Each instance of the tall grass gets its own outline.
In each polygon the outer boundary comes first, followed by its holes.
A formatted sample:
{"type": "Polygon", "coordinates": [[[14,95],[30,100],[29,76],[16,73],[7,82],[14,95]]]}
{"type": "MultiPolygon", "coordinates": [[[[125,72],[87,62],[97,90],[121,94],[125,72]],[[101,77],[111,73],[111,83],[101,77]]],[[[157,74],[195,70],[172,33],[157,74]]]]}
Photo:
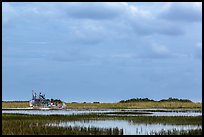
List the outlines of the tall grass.
{"type": "Polygon", "coordinates": [[[184,130],[179,130],[175,129],[171,130],[167,130],[167,131],[163,129],[164,130],[162,130],[158,132],[153,132],[155,131],[150,132],[149,136],[150,135],[202,135],[202,129],[198,129],[184,130]]]}
{"type": "Polygon", "coordinates": [[[74,109],[128,109],[145,108],[172,108],[170,109],[179,108],[202,108],[202,103],[184,102],[154,102],[150,101],[148,102],[139,102],[121,103],[102,103],[98,104],[90,103],[67,103],[66,102],[67,108],[74,109]]]}
{"type": "MultiPolygon", "coordinates": [[[[16,114],[2,114],[2,134],[5,135],[27,135],[25,134],[34,135],[52,135],[50,134],[57,135],[122,135],[124,131],[117,128],[99,128],[91,127],[93,128],[79,127],[70,127],[72,126],[64,127],[60,127],[46,126],[47,123],[56,123],[68,121],[89,120],[127,120],[132,123],[144,123],[148,124],[157,123],[171,124],[180,125],[202,125],[202,116],[193,117],[191,116],[138,116],[136,117],[132,116],[126,117],[128,116],[109,116],[102,114],[89,114],[67,115],[36,115],[16,114]]],[[[188,132],[189,134],[200,133],[200,131],[196,132],[190,131],[192,132],[188,132]]],[[[154,133],[157,134],[161,134],[159,133],[154,133]]]]}
{"type": "Polygon", "coordinates": [[[102,114],[82,114],[64,115],[36,115],[18,114],[2,114],[2,120],[8,121],[15,120],[23,120],[38,121],[42,121],[46,122],[46,121],[50,122],[55,121],[68,121],[87,120],[128,120],[135,123],[144,123],[148,124],[159,123],[169,124],[186,125],[202,125],[202,116],[113,116],[102,114]]]}
{"type": "Polygon", "coordinates": [[[123,133],[123,131],[118,129],[119,128],[97,128],[93,127],[89,128],[83,127],[74,127],[70,126],[66,127],[58,127],[46,126],[42,121],[36,122],[37,121],[33,122],[28,120],[19,121],[21,120],[13,120],[12,122],[10,121],[3,121],[2,124],[2,134],[5,135],[122,135],[123,133]]]}
{"type": "MultiPolygon", "coordinates": [[[[145,102],[139,102],[121,103],[66,103],[67,108],[70,109],[128,109],[145,108],[172,108],[170,109],[179,108],[197,108],[201,109],[202,107],[202,103],[186,102],[177,102],[179,101],[173,102],[158,102],[149,101],[145,102]]],[[[2,108],[22,108],[29,107],[29,102],[2,102],[2,108]]]]}
{"type": "Polygon", "coordinates": [[[14,101],[10,102],[2,102],[2,108],[24,108],[29,107],[29,102],[27,101],[21,101],[23,102],[19,101],[13,102],[14,101]]]}

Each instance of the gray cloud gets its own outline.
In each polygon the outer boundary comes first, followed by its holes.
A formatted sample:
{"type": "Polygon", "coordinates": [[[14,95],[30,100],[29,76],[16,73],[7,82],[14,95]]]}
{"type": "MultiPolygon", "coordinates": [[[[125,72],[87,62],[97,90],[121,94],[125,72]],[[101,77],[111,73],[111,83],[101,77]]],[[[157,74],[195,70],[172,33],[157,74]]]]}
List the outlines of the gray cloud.
{"type": "Polygon", "coordinates": [[[185,32],[181,29],[175,26],[176,27],[170,26],[169,27],[169,28],[164,24],[159,23],[159,22],[153,26],[151,25],[151,21],[150,24],[145,24],[147,25],[141,24],[133,24],[133,27],[135,31],[137,34],[146,35],[152,35],[156,34],[165,35],[174,36],[183,35],[184,33],[185,32]],[[165,25],[161,27],[158,27],[162,25],[165,25]]]}
{"type": "Polygon", "coordinates": [[[83,61],[87,62],[91,60],[91,56],[89,55],[84,54],[77,50],[73,51],[63,50],[65,51],[58,50],[57,52],[49,54],[47,57],[49,59],[62,62],[85,62],[83,61]]]}
{"type": "MultiPolygon", "coordinates": [[[[3,78],[3,89],[4,99],[13,98],[22,98],[24,101],[29,91],[34,87],[48,90],[49,94],[63,99],[62,95],[72,92],[75,94],[63,98],[69,102],[74,96],[77,100],[80,94],[82,99],[87,98],[99,99],[103,100],[117,98],[121,95],[125,95],[127,97],[137,96],[152,97],[151,95],[157,94],[159,98],[174,95],[186,95],[200,99],[200,95],[202,88],[202,64],[198,58],[202,59],[202,44],[195,45],[195,43],[200,42],[202,34],[201,30],[202,26],[200,22],[190,23],[188,22],[200,21],[195,18],[191,17],[187,20],[183,18],[181,20],[161,17],[162,12],[157,12],[160,8],[164,7],[164,13],[174,10],[178,11],[178,8],[167,8],[165,3],[161,3],[155,7],[155,4],[144,3],[138,10],[137,3],[57,3],[11,3],[3,4],[2,46],[3,52],[3,78]],[[105,95],[111,93],[109,98],[105,95]],[[55,93],[59,90],[61,94],[55,93]],[[17,92],[12,91],[21,91],[21,94],[17,92]],[[101,98],[98,96],[104,94],[101,98]],[[90,95],[88,98],[87,93],[90,95]]],[[[193,16],[196,11],[196,9],[184,8],[195,12],[189,15],[193,16]]],[[[178,12],[185,14],[182,10],[178,12]]],[[[121,100],[125,97],[121,96],[121,100]]]]}
{"type": "Polygon", "coordinates": [[[198,3],[188,2],[190,3],[171,3],[164,7],[164,8],[158,16],[163,19],[166,19],[172,21],[179,21],[194,22],[201,21],[202,19],[202,7],[200,2],[200,4],[198,3]]]}
{"type": "MultiPolygon", "coordinates": [[[[137,48],[129,49],[128,52],[135,50],[137,53],[134,57],[141,58],[160,58],[173,57],[177,54],[166,52],[161,53],[156,51],[155,48],[151,47],[151,42],[148,48],[143,40],[138,43],[138,39],[143,39],[143,37],[149,36],[162,35],[166,38],[170,36],[183,36],[185,33],[184,29],[181,24],[177,24],[159,19],[151,16],[156,16],[156,14],[149,14],[149,12],[145,13],[145,9],[141,9],[138,11],[136,6],[128,5],[124,3],[84,3],[61,3],[44,3],[40,4],[36,3],[33,6],[31,5],[24,6],[23,3],[21,6],[11,5],[7,6],[7,9],[12,8],[18,16],[15,20],[15,22],[9,22],[18,25],[15,29],[9,30],[15,33],[11,33],[7,34],[12,36],[19,35],[21,36],[17,39],[20,40],[26,39],[29,43],[29,39],[33,43],[37,43],[41,41],[49,42],[49,45],[53,43],[57,45],[60,44],[68,47],[85,45],[88,50],[90,49],[89,53],[94,54],[94,50],[98,50],[103,49],[104,53],[112,52],[117,49],[125,49],[125,47],[120,45],[128,45],[137,44],[137,48]],[[83,10],[87,11],[87,16],[81,17],[77,14],[84,14],[83,10]],[[91,45],[93,47],[97,46],[102,43],[99,48],[91,49],[91,45]],[[110,16],[105,12],[109,12],[116,17],[110,16]],[[108,20],[98,20],[99,18],[104,19],[106,15],[108,20]],[[98,17],[92,16],[92,13],[96,13],[98,17]],[[86,20],[78,20],[78,18],[83,18],[86,20]],[[130,42],[128,37],[132,37],[130,42]],[[110,47],[114,47],[114,49],[110,49],[110,47]],[[30,16],[35,18],[29,18],[30,16]],[[32,33],[28,32],[32,30],[32,33]],[[91,13],[90,17],[88,14],[91,13]],[[26,29],[23,28],[26,26],[26,29]],[[124,13],[120,12],[124,11],[124,13]]],[[[63,60],[64,57],[57,57],[62,60],[63,60]]],[[[9,32],[5,30],[4,32],[9,32]]],[[[120,54],[116,52],[115,54],[120,54]]]]}
{"type": "Polygon", "coordinates": [[[171,36],[176,36],[185,34],[184,30],[178,25],[170,23],[165,21],[159,20],[155,18],[151,19],[136,16],[135,18],[130,17],[130,23],[133,28],[137,34],[146,35],[152,35],[157,34],[171,36]]]}
{"type": "Polygon", "coordinates": [[[194,54],[195,58],[202,59],[202,43],[197,43],[199,44],[195,45],[195,50],[194,54]]]}
{"type": "MultiPolygon", "coordinates": [[[[49,18],[57,18],[55,17],[66,18],[85,19],[101,20],[106,19],[111,19],[120,16],[120,15],[125,13],[128,9],[128,5],[125,3],[109,3],[105,2],[103,3],[99,3],[85,2],[87,3],[81,2],[83,3],[77,2],[78,3],[70,2],[51,3],[47,3],[41,2],[43,3],[32,3],[32,5],[26,4],[20,5],[16,4],[16,3],[9,7],[11,10],[11,6],[13,8],[21,9],[17,11],[21,14],[21,15],[26,14],[44,17],[49,18]]],[[[4,8],[8,7],[6,3],[4,8]]]]}
{"type": "Polygon", "coordinates": [[[67,14],[74,18],[83,19],[97,19],[95,20],[102,19],[111,19],[115,17],[119,16],[125,12],[126,12],[127,5],[126,5],[122,3],[67,3],[64,5],[64,9],[66,13],[67,14]]]}

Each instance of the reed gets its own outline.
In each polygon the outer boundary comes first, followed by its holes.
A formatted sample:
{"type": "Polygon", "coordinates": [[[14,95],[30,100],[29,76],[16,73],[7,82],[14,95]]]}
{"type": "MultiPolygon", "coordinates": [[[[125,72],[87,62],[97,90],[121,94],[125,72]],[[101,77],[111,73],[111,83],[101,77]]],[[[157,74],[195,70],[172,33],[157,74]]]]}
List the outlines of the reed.
{"type": "Polygon", "coordinates": [[[145,108],[167,108],[171,109],[186,108],[199,108],[201,111],[202,105],[202,103],[186,102],[158,102],[148,101],[146,102],[139,102],[121,103],[101,103],[97,104],[91,103],[66,103],[67,107],[67,108],[72,109],[128,109],[145,108]]]}
{"type": "Polygon", "coordinates": [[[202,135],[202,129],[198,129],[184,130],[179,130],[175,129],[171,130],[163,130],[165,129],[162,130],[158,132],[153,132],[155,131],[150,132],[149,136],[150,135],[202,135]]]}
{"type": "MultiPolygon", "coordinates": [[[[65,127],[61,127],[45,126],[48,124],[53,123],[57,123],[69,121],[92,120],[126,120],[130,122],[132,123],[130,124],[139,123],[144,123],[148,124],[159,123],[167,124],[184,125],[202,125],[202,116],[193,117],[191,116],[136,116],[138,117],[131,116],[110,116],[103,114],[92,114],[58,115],[37,115],[15,114],[4,114],[6,113],[2,114],[2,134],[5,135],[121,135],[123,134],[123,130],[116,128],[104,128],[88,127],[90,128],[82,127],[70,127],[72,126],[65,127]]],[[[199,131],[182,131],[182,134],[198,134],[203,131],[199,129],[197,130],[199,131]]],[[[180,132],[172,132],[172,133],[169,131],[166,133],[171,134],[180,134],[180,132]]],[[[162,132],[160,133],[153,133],[156,134],[163,134],[167,132],[162,132]]]]}
{"type": "Polygon", "coordinates": [[[24,108],[29,107],[29,102],[27,101],[12,101],[4,102],[3,100],[2,104],[2,108],[24,108]]]}
{"type": "Polygon", "coordinates": [[[90,128],[82,127],[70,127],[72,126],[64,127],[58,127],[46,126],[42,121],[34,122],[27,120],[22,121],[18,120],[13,120],[15,121],[3,121],[2,124],[2,134],[5,135],[122,135],[123,133],[123,131],[122,131],[117,128],[104,128],[88,127],[90,128]]]}
{"type": "MultiPolygon", "coordinates": [[[[201,112],[202,108],[202,103],[188,102],[182,102],[174,101],[176,102],[168,101],[160,102],[148,101],[144,102],[144,101],[142,102],[137,102],[119,103],[66,103],[67,108],[70,109],[128,109],[145,108],[164,108],[175,109],[182,108],[180,109],[194,108],[198,108],[201,112]]],[[[29,102],[2,102],[2,108],[24,108],[29,107],[29,102]]]]}
{"type": "Polygon", "coordinates": [[[2,119],[3,121],[22,120],[37,121],[50,122],[55,121],[53,122],[60,121],[68,121],[87,120],[127,120],[134,123],[140,123],[153,124],[162,123],[166,124],[185,125],[202,125],[202,116],[114,116],[103,114],[82,114],[64,115],[36,115],[18,114],[4,114],[6,113],[2,114],[2,119]]]}

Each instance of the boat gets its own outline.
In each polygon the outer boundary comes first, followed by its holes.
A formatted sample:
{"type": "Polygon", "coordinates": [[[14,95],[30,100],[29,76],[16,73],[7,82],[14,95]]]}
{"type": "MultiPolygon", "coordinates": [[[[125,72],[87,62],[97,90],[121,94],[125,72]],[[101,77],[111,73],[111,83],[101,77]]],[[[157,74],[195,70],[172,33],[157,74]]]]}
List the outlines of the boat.
{"type": "Polygon", "coordinates": [[[42,94],[41,92],[38,94],[32,90],[32,98],[29,102],[29,106],[34,109],[46,110],[53,109],[62,109],[66,108],[66,106],[65,102],[62,101],[58,99],[47,99],[45,98],[45,94],[42,94]]]}

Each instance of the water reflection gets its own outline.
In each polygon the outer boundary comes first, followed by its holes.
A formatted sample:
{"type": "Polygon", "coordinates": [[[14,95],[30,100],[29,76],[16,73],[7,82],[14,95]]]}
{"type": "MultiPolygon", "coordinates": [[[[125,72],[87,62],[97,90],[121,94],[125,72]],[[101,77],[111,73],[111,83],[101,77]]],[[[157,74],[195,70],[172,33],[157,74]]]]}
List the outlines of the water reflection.
{"type": "Polygon", "coordinates": [[[110,113],[107,115],[130,116],[136,116],[140,115],[149,116],[202,116],[202,114],[201,112],[191,111],[193,110],[180,111],[176,110],[178,111],[167,109],[169,110],[163,109],[143,109],[125,109],[119,110],[121,109],[115,109],[91,110],[79,110],[75,109],[57,110],[14,110],[10,109],[12,110],[2,110],[2,113],[12,113],[25,114],[42,115],[66,115],[79,114],[86,113],[84,114],[91,113],[110,113]],[[114,112],[126,112],[128,113],[126,114],[114,114],[114,112]],[[147,114],[136,114],[136,113],[140,112],[139,113],[145,112],[147,114]],[[135,114],[129,114],[128,112],[135,112],[135,114]],[[163,111],[161,112],[156,112],[158,111],[163,111]]]}
{"type": "Polygon", "coordinates": [[[162,130],[174,130],[172,129],[182,130],[197,129],[202,127],[203,126],[193,125],[179,125],[161,124],[147,124],[135,123],[130,121],[124,120],[84,120],[82,121],[77,121],[53,123],[47,124],[47,126],[52,126],[67,127],[71,126],[74,127],[78,126],[82,127],[91,128],[97,127],[95,128],[118,128],[119,130],[123,130],[123,134],[126,135],[145,135],[149,134],[153,132],[158,132],[162,130]]]}

